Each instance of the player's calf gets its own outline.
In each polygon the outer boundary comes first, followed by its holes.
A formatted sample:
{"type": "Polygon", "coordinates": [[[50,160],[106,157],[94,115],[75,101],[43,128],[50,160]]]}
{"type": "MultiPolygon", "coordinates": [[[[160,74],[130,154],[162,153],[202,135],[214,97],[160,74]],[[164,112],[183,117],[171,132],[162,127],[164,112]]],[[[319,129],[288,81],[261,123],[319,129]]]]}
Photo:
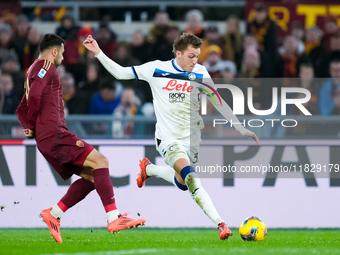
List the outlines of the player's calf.
{"type": "Polygon", "coordinates": [[[182,169],[180,173],[187,186],[191,196],[204,212],[217,226],[221,223],[224,222],[221,218],[213,204],[211,199],[206,190],[202,187],[201,182],[197,174],[191,166],[187,166],[182,169]]]}
{"type": "Polygon", "coordinates": [[[200,188],[201,185],[200,180],[193,167],[189,166],[185,166],[180,172],[180,174],[182,178],[186,184],[188,189],[191,194],[194,194],[198,188],[200,188]]]}

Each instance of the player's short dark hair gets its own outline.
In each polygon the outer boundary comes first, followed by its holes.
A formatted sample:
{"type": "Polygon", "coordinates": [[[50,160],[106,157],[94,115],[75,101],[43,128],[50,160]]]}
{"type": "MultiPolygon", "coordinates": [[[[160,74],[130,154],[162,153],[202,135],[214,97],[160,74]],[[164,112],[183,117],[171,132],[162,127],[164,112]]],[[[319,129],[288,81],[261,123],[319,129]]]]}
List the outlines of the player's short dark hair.
{"type": "Polygon", "coordinates": [[[202,44],[202,40],[198,37],[192,34],[184,33],[174,41],[173,48],[173,53],[176,53],[177,50],[182,52],[187,49],[189,45],[190,45],[195,48],[200,48],[202,44]]]}
{"type": "Polygon", "coordinates": [[[42,38],[39,44],[39,45],[40,52],[42,52],[53,47],[61,47],[64,42],[64,40],[60,37],[54,34],[45,34],[42,38]]]}

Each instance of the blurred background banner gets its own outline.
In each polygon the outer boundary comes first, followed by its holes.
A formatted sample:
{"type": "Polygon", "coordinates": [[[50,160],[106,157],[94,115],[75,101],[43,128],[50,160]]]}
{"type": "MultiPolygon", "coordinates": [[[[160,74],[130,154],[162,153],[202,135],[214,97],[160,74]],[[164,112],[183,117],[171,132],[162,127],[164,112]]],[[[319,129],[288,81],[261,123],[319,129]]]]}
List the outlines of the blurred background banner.
{"type": "MultiPolygon", "coordinates": [[[[239,222],[250,215],[259,215],[272,228],[340,228],[340,221],[338,215],[338,194],[337,190],[340,186],[339,165],[340,142],[323,140],[285,140],[281,141],[273,140],[264,141],[261,147],[252,146],[251,142],[243,140],[212,140],[203,142],[199,155],[200,166],[216,166],[214,173],[201,173],[202,183],[210,195],[222,217],[227,219],[229,226],[238,227],[239,222]],[[309,166],[309,171],[266,174],[255,176],[250,173],[240,175],[240,167],[267,165],[293,164],[309,166]],[[234,174],[217,172],[218,166],[235,166],[237,170],[234,174]],[[327,174],[320,175],[317,168],[318,163],[327,174]],[[330,165],[334,166],[330,173],[330,165]]],[[[139,171],[138,161],[146,156],[154,163],[164,166],[164,162],[155,149],[154,140],[111,140],[87,140],[93,144],[110,160],[110,173],[115,192],[118,207],[121,212],[130,211],[132,216],[145,218],[147,227],[210,227],[214,226],[189,196],[184,196],[183,192],[157,178],[148,179],[145,187],[139,190],[135,180],[139,171]],[[184,212],[190,212],[190,217],[177,217],[184,212]]],[[[37,149],[34,142],[27,141],[15,144],[4,141],[0,151],[0,207],[0,227],[44,227],[38,215],[41,209],[56,203],[67,190],[71,180],[65,182],[53,171],[37,149]]],[[[89,197],[68,211],[62,219],[62,227],[106,227],[106,217],[97,193],[92,192],[89,197]]],[[[72,181],[78,178],[74,176],[72,181]]]]}
{"type": "MultiPolygon", "coordinates": [[[[278,27],[278,36],[283,37],[288,34],[291,29],[292,25],[299,22],[307,29],[316,26],[322,28],[326,19],[327,19],[331,16],[337,17],[340,13],[340,6],[338,2],[334,1],[305,1],[301,2],[289,1],[283,2],[277,1],[273,2],[269,1],[263,1],[263,4],[268,7],[268,12],[271,19],[275,21],[278,27]]],[[[257,1],[247,1],[245,10],[246,14],[247,20],[253,20],[255,15],[255,9],[257,1]]],[[[337,25],[340,25],[339,20],[337,25]]]]}

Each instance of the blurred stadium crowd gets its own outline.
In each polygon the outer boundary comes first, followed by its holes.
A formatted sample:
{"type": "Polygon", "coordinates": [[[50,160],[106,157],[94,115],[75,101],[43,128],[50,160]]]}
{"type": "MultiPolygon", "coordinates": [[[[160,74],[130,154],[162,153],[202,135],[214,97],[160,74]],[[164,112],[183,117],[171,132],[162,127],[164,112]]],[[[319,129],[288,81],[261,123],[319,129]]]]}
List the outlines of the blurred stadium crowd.
{"type": "MultiPolygon", "coordinates": [[[[312,97],[305,107],[314,115],[326,115],[340,114],[340,34],[337,17],[330,15],[325,17],[323,27],[312,27],[305,29],[301,23],[293,22],[289,34],[280,40],[277,36],[275,22],[270,19],[266,5],[259,3],[254,6],[255,12],[254,20],[246,23],[246,33],[240,33],[240,17],[232,16],[226,17],[227,31],[220,31],[216,25],[203,26],[204,17],[201,11],[194,9],[187,12],[185,18],[188,27],[182,32],[166,12],[159,12],[154,16],[154,21],[147,34],[136,30],[129,41],[118,41],[116,33],[110,29],[108,19],[99,21],[99,29],[94,29],[89,26],[79,27],[71,15],[66,13],[61,19],[59,27],[54,32],[65,40],[64,63],[57,69],[62,83],[66,114],[112,114],[116,116],[131,116],[138,115],[153,116],[152,95],[148,85],[142,81],[118,81],[105,71],[92,53],[86,50],[82,43],[87,35],[93,35],[104,53],[122,66],[138,65],[155,59],[168,60],[173,59],[172,46],[175,39],[183,32],[195,34],[203,40],[199,62],[205,65],[212,77],[230,83],[244,78],[254,90],[254,107],[258,109],[268,109],[271,105],[271,87],[279,84],[260,82],[256,78],[281,78],[282,86],[303,87],[311,91],[312,97]],[[294,80],[285,78],[303,78],[294,80]]],[[[1,67],[0,82],[0,114],[13,114],[24,92],[25,73],[31,64],[39,55],[38,45],[41,35],[38,30],[31,26],[29,17],[24,14],[17,15],[12,15],[0,20],[0,63],[1,67]]],[[[291,108],[289,114],[302,114],[297,109],[291,108]]],[[[127,126],[126,133],[130,132],[127,126]]]]}

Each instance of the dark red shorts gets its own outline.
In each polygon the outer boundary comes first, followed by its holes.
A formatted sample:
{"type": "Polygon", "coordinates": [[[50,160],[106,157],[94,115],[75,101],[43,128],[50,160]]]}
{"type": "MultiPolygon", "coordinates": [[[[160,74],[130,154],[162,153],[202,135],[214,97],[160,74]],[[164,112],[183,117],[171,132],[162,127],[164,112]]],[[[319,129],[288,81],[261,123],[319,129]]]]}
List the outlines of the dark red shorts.
{"type": "Polygon", "coordinates": [[[60,175],[64,180],[68,179],[74,174],[79,175],[84,169],[83,165],[86,159],[89,154],[94,148],[89,144],[75,136],[75,134],[70,132],[64,132],[63,134],[56,136],[52,136],[45,139],[37,143],[37,146],[40,152],[51,165],[60,175]]]}

